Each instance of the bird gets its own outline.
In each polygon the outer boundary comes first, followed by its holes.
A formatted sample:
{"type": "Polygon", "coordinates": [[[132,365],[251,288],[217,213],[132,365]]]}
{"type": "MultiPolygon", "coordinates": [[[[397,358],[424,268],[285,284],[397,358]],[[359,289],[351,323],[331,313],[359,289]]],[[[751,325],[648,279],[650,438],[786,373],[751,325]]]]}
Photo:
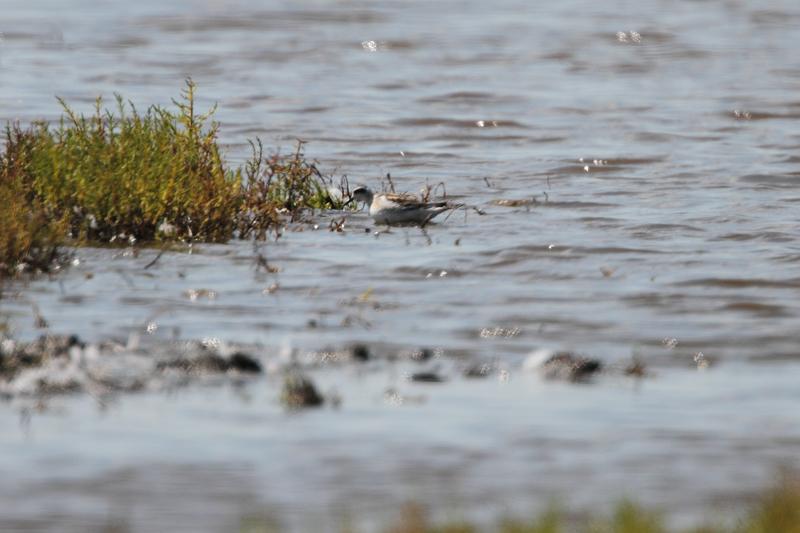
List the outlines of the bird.
{"type": "Polygon", "coordinates": [[[422,201],[414,195],[408,194],[386,193],[373,193],[368,187],[360,186],[353,190],[351,196],[351,201],[362,202],[369,206],[369,213],[376,224],[395,225],[417,225],[424,226],[432,219],[443,212],[460,207],[460,204],[453,204],[445,201],[429,202],[422,201]]]}

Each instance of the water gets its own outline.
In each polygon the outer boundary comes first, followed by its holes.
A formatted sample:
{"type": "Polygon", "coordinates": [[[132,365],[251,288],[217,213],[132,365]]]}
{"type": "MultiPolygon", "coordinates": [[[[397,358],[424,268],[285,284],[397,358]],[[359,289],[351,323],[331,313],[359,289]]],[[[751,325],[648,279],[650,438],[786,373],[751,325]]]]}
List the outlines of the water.
{"type": "Polygon", "coordinates": [[[35,337],[32,303],[56,330],[92,339],[125,338],[150,326],[155,338],[216,338],[308,352],[364,341],[384,355],[421,347],[439,350],[442,361],[493,358],[510,372],[510,380],[465,381],[454,374],[445,385],[404,382],[405,366],[318,369],[313,377],[343,397],[341,409],[287,416],[277,404],[278,378],[268,377],[242,387],[221,386],[127,396],[102,409],[89,398],[61,398],[20,426],[18,404],[0,405],[1,528],[91,531],[119,519],[138,532],[160,523],[185,523],[189,530],[231,530],[243,515],[268,516],[296,529],[317,529],[350,513],[369,523],[386,523],[401,501],[413,499],[483,519],[544,504],[553,494],[590,508],[629,493],[696,521],[710,504],[724,509],[769,482],[779,465],[796,465],[800,446],[795,379],[800,331],[800,249],[797,207],[800,202],[800,61],[795,50],[800,34],[800,9],[795,2],[564,2],[555,7],[526,2],[306,2],[138,2],[110,7],[96,2],[29,4],[4,1],[0,23],[0,120],[57,119],[57,94],[86,111],[96,95],[119,92],[139,105],[168,104],[188,75],[198,83],[202,106],[217,102],[227,158],[236,164],[247,156],[247,137],[287,151],[299,137],[326,170],[375,187],[386,173],[406,192],[444,181],[448,195],[487,212],[459,212],[427,230],[396,229],[376,237],[366,214],[351,215],[342,234],[326,230],[335,213],[295,227],[261,249],[279,273],[257,272],[252,243],[196,247],[192,254],[167,254],[146,270],[156,251],[78,250],[79,264],[56,278],[6,288],[2,308],[20,338],[35,337]],[[572,349],[616,364],[636,355],[653,369],[653,377],[639,383],[613,376],[588,387],[545,383],[519,366],[531,349],[572,349]],[[419,400],[395,407],[383,399],[388,386],[419,400]],[[694,359],[700,351],[712,366],[698,373],[694,359]],[[214,290],[216,298],[188,298],[197,289],[214,290]],[[528,205],[504,206],[500,200],[527,200],[528,205]]]}

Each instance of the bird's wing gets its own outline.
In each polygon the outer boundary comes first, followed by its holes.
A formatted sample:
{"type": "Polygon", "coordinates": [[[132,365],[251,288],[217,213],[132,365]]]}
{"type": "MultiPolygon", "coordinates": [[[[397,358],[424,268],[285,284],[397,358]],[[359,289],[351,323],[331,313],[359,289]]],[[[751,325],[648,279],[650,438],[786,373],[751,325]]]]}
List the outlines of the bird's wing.
{"type": "Polygon", "coordinates": [[[410,205],[417,206],[422,205],[419,199],[415,195],[404,193],[387,193],[383,195],[386,201],[392,203],[396,204],[399,206],[405,206],[410,205]]]}
{"type": "Polygon", "coordinates": [[[404,209],[413,209],[428,208],[426,209],[449,207],[451,204],[445,201],[425,202],[421,201],[418,197],[410,194],[403,194],[387,193],[384,196],[386,202],[392,204],[397,208],[404,209]]]}

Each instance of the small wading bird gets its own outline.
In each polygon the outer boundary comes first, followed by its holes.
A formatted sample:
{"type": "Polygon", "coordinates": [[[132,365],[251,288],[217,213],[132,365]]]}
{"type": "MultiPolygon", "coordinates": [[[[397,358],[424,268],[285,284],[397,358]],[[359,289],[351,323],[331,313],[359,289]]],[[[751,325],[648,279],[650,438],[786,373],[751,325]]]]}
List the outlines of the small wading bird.
{"type": "Polygon", "coordinates": [[[369,206],[369,213],[376,224],[397,225],[418,225],[423,226],[440,213],[461,207],[461,204],[453,204],[445,201],[431,202],[425,202],[410,194],[382,193],[373,193],[368,187],[357,187],[352,193],[350,201],[362,202],[369,206]]]}

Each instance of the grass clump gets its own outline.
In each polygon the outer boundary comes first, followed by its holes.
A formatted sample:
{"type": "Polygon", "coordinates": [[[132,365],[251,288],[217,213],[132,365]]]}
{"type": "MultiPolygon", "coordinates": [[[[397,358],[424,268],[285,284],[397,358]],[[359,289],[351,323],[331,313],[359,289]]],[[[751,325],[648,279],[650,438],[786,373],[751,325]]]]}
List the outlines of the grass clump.
{"type": "MultiPolygon", "coordinates": [[[[25,270],[48,271],[57,265],[61,256],[58,247],[62,240],[66,230],[65,220],[51,217],[40,200],[32,196],[26,188],[19,171],[20,157],[15,145],[0,156],[0,279],[25,270]]],[[[12,134],[8,128],[6,132],[7,137],[12,134]]]]}
{"type": "Polygon", "coordinates": [[[760,499],[759,504],[748,516],[740,528],[740,533],[766,533],[770,532],[783,533],[800,533],[800,478],[795,478],[785,474],[779,484],[764,494],[760,499]]]}
{"type": "Polygon", "coordinates": [[[26,129],[10,124],[5,130],[5,150],[0,159],[0,221],[4,230],[0,242],[0,274],[8,275],[21,263],[35,258],[45,266],[56,245],[69,240],[75,243],[178,241],[224,242],[232,238],[266,237],[271,230],[276,230],[287,216],[293,219],[304,209],[339,209],[346,194],[331,195],[332,180],[321,175],[315,164],[305,159],[300,142],[292,155],[264,157],[261,141],[250,141],[254,153],[244,166],[233,168],[226,164],[218,143],[219,124],[213,120],[214,108],[203,114],[195,110],[195,84],[188,80],[174,111],[153,105],[143,113],[117,95],[114,109],[105,109],[99,97],[90,116],[79,115],[60,99],[64,114],[55,126],[39,121],[26,129]]]}
{"type": "Polygon", "coordinates": [[[386,531],[393,533],[470,533],[485,532],[508,533],[800,533],[800,480],[787,475],[775,486],[764,493],[743,517],[726,520],[727,525],[709,525],[688,529],[674,529],[667,526],[662,515],[630,501],[624,501],[618,504],[609,516],[570,517],[554,506],[532,520],[504,520],[489,528],[463,522],[443,523],[435,524],[430,521],[424,508],[414,505],[404,507],[400,519],[395,526],[386,531]]]}
{"type": "Polygon", "coordinates": [[[590,533],[667,533],[668,531],[663,523],[662,517],[658,514],[648,510],[630,501],[626,500],[617,505],[611,518],[603,520],[595,521],[589,528],[590,533]]]}

